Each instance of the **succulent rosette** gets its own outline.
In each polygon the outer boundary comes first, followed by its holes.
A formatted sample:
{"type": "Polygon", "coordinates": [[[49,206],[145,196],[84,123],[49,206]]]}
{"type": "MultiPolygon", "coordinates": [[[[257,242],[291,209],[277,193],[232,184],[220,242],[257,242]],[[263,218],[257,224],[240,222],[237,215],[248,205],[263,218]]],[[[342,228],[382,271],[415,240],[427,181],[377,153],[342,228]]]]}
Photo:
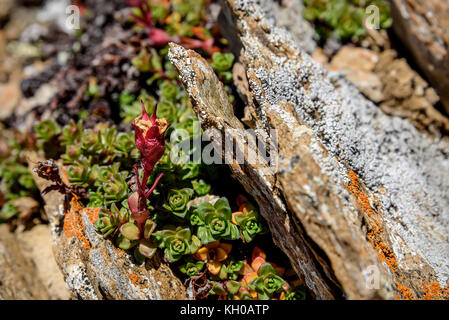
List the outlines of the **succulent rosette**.
{"type": "Polygon", "coordinates": [[[188,211],[187,204],[190,200],[193,194],[193,190],[189,188],[184,188],[177,190],[173,189],[169,191],[166,202],[163,207],[177,217],[183,219],[188,211]]]}
{"type": "Polygon", "coordinates": [[[79,159],[82,154],[82,150],[81,150],[80,146],[75,144],[76,145],[69,145],[66,147],[66,151],[61,157],[65,164],[72,164],[78,159],[79,159]]]}
{"type": "Polygon", "coordinates": [[[232,67],[234,60],[234,55],[231,53],[225,53],[225,54],[218,52],[217,52],[212,55],[212,62],[211,64],[214,69],[220,72],[227,71],[232,67]]]}
{"type": "Polygon", "coordinates": [[[193,189],[198,196],[203,196],[209,193],[211,189],[211,185],[206,183],[203,179],[198,179],[200,180],[192,180],[191,182],[193,189]]]}
{"type": "Polygon", "coordinates": [[[247,243],[252,241],[257,235],[266,231],[258,213],[253,205],[247,202],[240,205],[239,211],[232,214],[232,222],[239,226],[241,238],[247,243]]]}
{"type": "Polygon", "coordinates": [[[137,151],[133,142],[134,142],[134,134],[132,133],[125,133],[123,132],[118,134],[115,140],[114,145],[116,152],[121,156],[126,158],[131,157],[137,157],[137,151]]]}
{"type": "Polygon", "coordinates": [[[104,237],[107,237],[115,232],[119,226],[127,222],[129,218],[126,208],[121,207],[120,211],[115,204],[112,204],[110,210],[101,209],[99,216],[94,225],[98,231],[102,233],[104,237]]]}
{"type": "Polygon", "coordinates": [[[170,226],[166,226],[160,231],[154,232],[153,239],[158,246],[160,248],[164,249],[164,258],[169,262],[174,262],[179,260],[182,256],[196,253],[201,243],[199,239],[196,236],[192,235],[190,229],[188,228],[170,226]]]}
{"type": "Polygon", "coordinates": [[[126,174],[121,172],[118,174],[112,175],[108,181],[104,182],[102,188],[104,192],[104,199],[106,205],[116,202],[120,202],[125,199],[128,195],[129,188],[125,180],[126,174]]]}
{"type": "Polygon", "coordinates": [[[239,234],[238,227],[231,222],[232,215],[228,200],[225,197],[221,198],[213,205],[211,203],[205,202],[198,205],[193,210],[192,215],[189,219],[198,225],[197,234],[198,238],[205,244],[221,239],[230,240],[235,240],[239,238],[239,234]]]}
{"type": "Polygon", "coordinates": [[[174,123],[176,120],[177,108],[173,102],[169,100],[161,100],[157,105],[157,115],[158,117],[167,119],[170,123],[174,123]]]}
{"type": "Polygon", "coordinates": [[[241,270],[242,270],[244,265],[244,261],[234,260],[230,260],[227,264],[223,265],[221,272],[222,273],[220,278],[233,280],[237,280],[240,274],[239,274],[241,270]]]}
{"type": "Polygon", "coordinates": [[[82,122],[80,122],[76,123],[73,119],[72,122],[64,127],[60,136],[59,139],[61,141],[61,145],[65,146],[69,146],[74,144],[78,141],[80,140],[82,132],[82,122]]]}
{"type": "Polygon", "coordinates": [[[203,268],[205,263],[201,261],[187,261],[187,262],[179,266],[179,270],[191,278],[195,277],[197,274],[201,272],[203,268]]]}
{"type": "Polygon", "coordinates": [[[83,158],[79,158],[81,159],[76,160],[73,164],[68,166],[66,169],[67,176],[70,182],[70,183],[78,185],[86,186],[89,185],[90,175],[91,170],[90,169],[90,163],[87,159],[83,158]]]}
{"type": "Polygon", "coordinates": [[[177,100],[179,96],[180,93],[179,88],[176,82],[169,81],[165,81],[161,84],[160,89],[160,94],[161,98],[166,100],[173,101],[173,102],[177,100]]]}
{"type": "Polygon", "coordinates": [[[102,150],[101,140],[99,131],[92,129],[88,129],[84,131],[83,132],[83,133],[80,140],[80,146],[83,151],[88,154],[101,154],[102,150]]]}
{"type": "Polygon", "coordinates": [[[38,141],[41,143],[47,142],[51,140],[55,137],[59,135],[61,131],[60,127],[57,125],[55,121],[51,120],[45,120],[40,122],[34,126],[34,130],[36,134],[38,141]]]}
{"type": "Polygon", "coordinates": [[[288,290],[288,286],[287,282],[280,277],[281,276],[276,275],[274,267],[269,263],[265,263],[260,266],[257,272],[257,278],[256,278],[249,282],[248,287],[252,290],[258,292],[258,298],[262,300],[266,300],[270,299],[277,293],[288,290]]]}

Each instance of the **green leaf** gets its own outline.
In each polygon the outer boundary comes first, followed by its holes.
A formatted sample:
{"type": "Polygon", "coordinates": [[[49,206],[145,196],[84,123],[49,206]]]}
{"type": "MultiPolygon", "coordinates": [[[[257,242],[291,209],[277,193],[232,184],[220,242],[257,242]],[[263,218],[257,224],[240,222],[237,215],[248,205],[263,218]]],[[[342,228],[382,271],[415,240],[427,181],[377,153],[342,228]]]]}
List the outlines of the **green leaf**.
{"type": "Polygon", "coordinates": [[[228,220],[230,220],[232,217],[232,213],[230,208],[229,201],[224,197],[222,197],[216,202],[214,206],[217,213],[221,214],[223,216],[228,220]]]}
{"type": "Polygon", "coordinates": [[[118,247],[124,250],[128,250],[133,247],[139,242],[135,241],[132,241],[128,239],[121,234],[119,234],[119,236],[117,238],[116,243],[118,247]]]}
{"type": "Polygon", "coordinates": [[[191,183],[193,188],[195,192],[198,196],[203,196],[209,193],[211,189],[211,185],[207,184],[203,179],[198,179],[200,180],[192,180],[191,183]]]}
{"type": "Polygon", "coordinates": [[[157,247],[152,241],[146,240],[141,240],[138,247],[139,253],[148,258],[152,258],[156,252],[157,251],[157,247]]]}
{"type": "Polygon", "coordinates": [[[151,235],[154,231],[156,227],[156,223],[153,221],[149,219],[145,221],[144,230],[144,237],[145,239],[149,239],[151,235]]]}
{"type": "Polygon", "coordinates": [[[263,276],[267,275],[271,273],[275,273],[275,269],[273,267],[270,263],[265,263],[263,264],[262,264],[257,272],[258,276],[263,276]]]}
{"type": "Polygon", "coordinates": [[[178,230],[176,234],[177,237],[184,240],[188,242],[190,242],[191,238],[191,232],[189,228],[185,228],[178,230]]]}
{"type": "Polygon", "coordinates": [[[121,226],[120,231],[123,236],[130,240],[139,240],[140,238],[140,232],[138,227],[133,223],[128,222],[128,223],[125,224],[121,226]]]}
{"type": "Polygon", "coordinates": [[[232,295],[233,295],[237,294],[241,286],[241,284],[239,282],[231,280],[230,280],[226,282],[226,290],[232,295]]]}

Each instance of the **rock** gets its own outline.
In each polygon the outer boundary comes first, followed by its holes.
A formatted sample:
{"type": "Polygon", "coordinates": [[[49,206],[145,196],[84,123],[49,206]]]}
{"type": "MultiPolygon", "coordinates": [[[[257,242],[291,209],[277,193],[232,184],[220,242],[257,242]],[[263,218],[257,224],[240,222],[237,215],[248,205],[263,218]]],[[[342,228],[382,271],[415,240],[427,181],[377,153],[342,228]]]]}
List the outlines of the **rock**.
{"type": "Polygon", "coordinates": [[[4,84],[0,84],[0,101],[2,101],[2,105],[0,109],[0,120],[4,120],[12,115],[20,100],[21,96],[20,85],[20,81],[19,77],[16,73],[8,83],[4,84]]]}
{"type": "Polygon", "coordinates": [[[391,8],[393,20],[393,28],[403,42],[411,52],[415,61],[425,74],[432,85],[437,91],[446,110],[449,114],[449,5],[448,1],[432,0],[421,1],[409,0],[393,0],[391,8]]]}
{"type": "Polygon", "coordinates": [[[23,221],[27,221],[30,220],[33,214],[34,213],[39,211],[40,206],[39,202],[34,199],[35,198],[27,197],[20,197],[12,202],[13,205],[18,209],[19,213],[19,219],[23,221]]]}
{"type": "Polygon", "coordinates": [[[41,299],[48,299],[49,297],[40,279],[35,276],[36,271],[35,266],[32,262],[23,255],[18,243],[18,239],[13,234],[9,232],[7,225],[0,225],[0,300],[18,300],[41,299]]]}
{"type": "Polygon", "coordinates": [[[397,53],[393,50],[387,50],[379,55],[379,61],[373,72],[382,80],[381,88],[383,95],[383,100],[380,104],[380,108],[386,113],[392,115],[408,119],[413,125],[421,131],[430,133],[437,137],[449,134],[449,119],[442,114],[436,109],[435,104],[440,100],[434,89],[412,69],[404,58],[397,58],[397,53]]]}
{"type": "MultiPolygon", "coordinates": [[[[67,286],[75,298],[84,300],[111,299],[153,300],[158,299],[186,299],[185,288],[181,282],[172,272],[169,266],[159,260],[158,256],[142,265],[136,264],[131,256],[97,233],[93,224],[97,217],[99,209],[95,208],[84,208],[74,197],[68,204],[64,200],[64,196],[54,191],[42,197],[46,203],[45,208],[50,224],[56,261],[63,275],[67,286]]],[[[38,187],[41,191],[50,183],[33,174],[38,187]]],[[[37,154],[29,153],[30,167],[34,167],[38,159],[37,154]]]]}
{"type": "Polygon", "coordinates": [[[35,276],[38,278],[45,288],[48,294],[48,298],[54,300],[65,300],[69,299],[71,295],[69,290],[67,288],[62,275],[56,263],[52,248],[52,241],[51,232],[49,226],[41,224],[34,226],[31,230],[16,231],[16,236],[23,255],[32,261],[36,267],[35,276]]]}
{"type": "MultiPolygon", "coordinates": [[[[266,137],[276,129],[277,135],[278,167],[270,171],[269,163],[260,162],[255,164],[247,155],[243,164],[231,162],[230,167],[234,175],[259,204],[263,217],[267,220],[275,242],[289,257],[292,265],[317,299],[330,299],[344,297],[352,299],[428,298],[428,286],[437,287],[442,294],[449,277],[449,217],[446,213],[449,209],[449,175],[448,144],[420,132],[406,120],[388,116],[359,93],[357,89],[341,76],[327,72],[296,44],[291,35],[264,19],[264,13],[257,1],[245,0],[239,1],[227,0],[228,22],[233,20],[242,51],[240,59],[245,68],[249,86],[247,101],[257,130],[266,137]]],[[[168,57],[177,68],[204,129],[213,128],[222,133],[227,129],[237,129],[232,136],[238,149],[252,148],[242,130],[244,126],[235,116],[221,85],[205,60],[195,53],[172,44],[168,57]]]]}
{"type": "MultiPolygon", "coordinates": [[[[305,281],[318,298],[330,299],[335,297],[333,285],[322,279],[326,277],[313,257],[312,253],[306,244],[302,234],[292,231],[295,226],[295,222],[287,213],[284,205],[279,197],[280,195],[274,187],[274,180],[272,176],[259,175],[258,171],[263,172],[270,169],[268,164],[263,163],[259,165],[240,166],[236,164],[231,164],[231,169],[233,173],[246,189],[257,200],[262,215],[269,224],[275,243],[285,251],[290,259],[301,280],[305,281]],[[286,250],[292,248],[291,252],[286,250]]],[[[226,135],[225,130],[231,130],[236,136],[231,137],[236,141],[237,148],[244,150],[246,144],[254,152],[255,146],[247,143],[242,124],[233,114],[233,109],[220,82],[207,62],[196,53],[190,50],[186,50],[176,44],[170,44],[169,59],[177,69],[191,99],[193,107],[200,120],[203,130],[212,129],[219,130],[222,136],[226,135]]],[[[217,151],[224,160],[227,155],[221,152],[221,146],[215,145],[217,151]]]]}
{"type": "Polygon", "coordinates": [[[366,96],[372,101],[377,103],[383,100],[382,87],[382,83],[378,76],[372,72],[373,71],[379,59],[376,53],[367,49],[345,46],[334,56],[331,62],[327,67],[328,70],[340,71],[344,72],[345,76],[349,80],[366,96]]]}
{"type": "MultiPolygon", "coordinates": [[[[294,39],[302,46],[307,53],[311,54],[316,50],[317,46],[316,42],[318,38],[313,28],[308,21],[302,18],[304,6],[302,0],[284,0],[280,1],[264,0],[260,0],[261,13],[264,19],[268,20],[272,23],[277,23],[279,27],[289,31],[294,39]]],[[[229,14],[226,6],[222,6],[222,13],[219,17],[219,22],[222,34],[227,38],[231,38],[236,35],[236,34],[231,22],[226,18],[229,14]]],[[[237,42],[231,40],[231,48],[235,55],[239,56],[240,48],[237,42]]]]}
{"type": "Polygon", "coordinates": [[[312,54],[317,48],[316,42],[318,39],[316,32],[309,22],[304,19],[297,17],[302,17],[304,6],[302,0],[289,0],[277,1],[265,0],[265,2],[262,6],[268,15],[274,17],[274,23],[277,23],[278,27],[286,29],[292,36],[296,43],[300,44],[301,46],[307,53],[312,54]]]}
{"type": "Polygon", "coordinates": [[[14,5],[14,1],[12,0],[0,0],[0,24],[4,23],[9,17],[14,5]]]}

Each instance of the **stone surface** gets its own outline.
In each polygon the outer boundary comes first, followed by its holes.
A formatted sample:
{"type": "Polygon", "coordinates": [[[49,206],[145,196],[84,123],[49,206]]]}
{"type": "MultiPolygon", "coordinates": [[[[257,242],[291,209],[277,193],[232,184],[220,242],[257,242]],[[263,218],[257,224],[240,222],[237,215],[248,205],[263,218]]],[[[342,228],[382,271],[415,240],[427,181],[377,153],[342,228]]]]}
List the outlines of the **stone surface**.
{"type": "Polygon", "coordinates": [[[435,104],[440,101],[439,97],[433,88],[416,72],[412,69],[404,58],[397,58],[397,53],[393,50],[389,50],[382,52],[379,56],[379,60],[373,72],[381,79],[382,84],[381,88],[383,95],[383,99],[380,104],[380,107],[385,113],[407,119],[421,131],[426,131],[431,133],[436,136],[449,135],[449,119],[436,109],[435,104]]]}
{"type": "MultiPolygon", "coordinates": [[[[139,265],[135,263],[133,257],[117,247],[110,241],[105,239],[97,233],[93,224],[97,217],[98,209],[85,208],[74,198],[68,203],[64,201],[65,196],[53,191],[43,197],[46,204],[45,209],[50,223],[56,261],[74,298],[86,300],[109,299],[155,300],[162,299],[186,299],[185,289],[181,282],[172,272],[168,265],[160,261],[158,257],[139,265]]],[[[35,181],[41,191],[50,184],[34,174],[35,181]]],[[[28,155],[31,167],[38,159],[37,154],[30,153],[28,155]]]]}
{"type": "Polygon", "coordinates": [[[411,52],[415,61],[424,72],[430,82],[437,91],[446,110],[449,114],[449,2],[438,0],[392,0],[392,6],[393,28],[401,39],[411,52]]]}
{"type": "MultiPolygon", "coordinates": [[[[291,35],[264,19],[265,14],[258,1],[244,0],[227,2],[228,22],[233,20],[242,51],[240,59],[246,71],[248,87],[241,87],[239,91],[246,95],[247,107],[255,128],[267,136],[271,129],[276,129],[279,155],[278,168],[270,173],[267,163],[252,164],[248,159],[242,164],[230,163],[233,174],[258,203],[262,214],[269,224],[275,242],[289,257],[295,269],[318,299],[341,298],[339,289],[350,299],[428,298],[429,285],[442,291],[447,285],[449,274],[448,212],[449,208],[449,147],[447,143],[422,133],[406,120],[386,115],[339,74],[326,71],[297,45],[291,35]]],[[[169,57],[178,70],[204,129],[214,128],[222,132],[228,128],[243,129],[243,124],[236,118],[220,84],[205,61],[196,54],[172,44],[169,57]]],[[[241,150],[249,144],[238,130],[232,138],[241,150]]]]}
{"type": "Polygon", "coordinates": [[[9,232],[7,225],[0,225],[0,300],[17,300],[40,299],[48,299],[49,297],[44,287],[39,278],[35,276],[36,271],[35,266],[32,261],[23,255],[17,240],[13,233],[9,232]]]}
{"type": "Polygon", "coordinates": [[[440,100],[434,89],[409,65],[405,58],[399,58],[397,52],[392,49],[385,50],[381,53],[377,53],[371,50],[349,46],[344,46],[332,59],[329,64],[318,49],[314,52],[313,59],[325,66],[327,70],[343,72],[346,78],[369,99],[374,102],[387,114],[407,119],[418,129],[438,137],[449,135],[449,119],[436,109],[436,105],[440,100]]]}
{"type": "Polygon", "coordinates": [[[373,73],[374,68],[379,60],[378,55],[374,52],[367,49],[345,46],[335,55],[330,63],[327,67],[328,70],[341,71],[345,74],[346,78],[352,82],[360,91],[372,101],[377,103],[383,100],[382,87],[382,83],[378,76],[373,73]]]}
{"type": "Polygon", "coordinates": [[[48,298],[54,300],[66,300],[70,298],[71,294],[67,288],[60,270],[56,263],[52,248],[52,240],[50,228],[48,225],[41,224],[35,226],[29,230],[16,230],[16,237],[23,255],[33,261],[34,265],[36,266],[35,277],[41,281],[48,294],[48,298]]]}

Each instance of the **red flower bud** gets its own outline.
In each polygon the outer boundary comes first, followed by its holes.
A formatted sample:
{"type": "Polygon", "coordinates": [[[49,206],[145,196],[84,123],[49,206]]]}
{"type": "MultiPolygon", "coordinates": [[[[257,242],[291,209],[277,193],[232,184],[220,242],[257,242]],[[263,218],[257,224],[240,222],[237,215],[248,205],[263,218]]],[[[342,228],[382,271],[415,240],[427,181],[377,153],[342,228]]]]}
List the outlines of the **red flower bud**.
{"type": "Polygon", "coordinates": [[[142,101],[142,115],[135,119],[132,125],[135,131],[135,144],[141,154],[141,167],[146,171],[151,172],[156,164],[164,154],[165,150],[165,145],[164,134],[170,125],[165,119],[156,119],[156,111],[157,107],[155,107],[153,114],[150,118],[145,109],[144,103],[142,101]]]}

